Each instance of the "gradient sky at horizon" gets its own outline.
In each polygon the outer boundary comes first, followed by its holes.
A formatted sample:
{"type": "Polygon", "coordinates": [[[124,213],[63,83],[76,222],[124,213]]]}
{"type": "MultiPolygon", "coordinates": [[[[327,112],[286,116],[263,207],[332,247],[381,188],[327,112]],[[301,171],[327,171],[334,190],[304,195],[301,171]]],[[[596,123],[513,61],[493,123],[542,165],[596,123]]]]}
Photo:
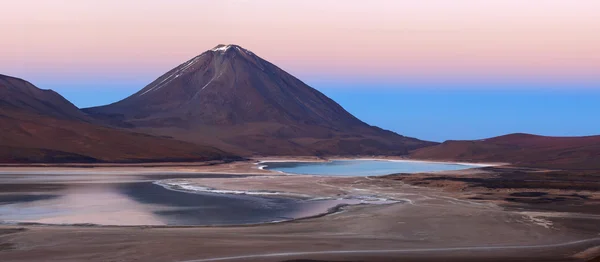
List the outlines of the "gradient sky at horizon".
{"type": "Polygon", "coordinates": [[[600,133],[600,125],[595,120],[600,106],[600,0],[569,0],[524,1],[516,0],[426,0],[418,1],[384,0],[361,1],[357,0],[271,0],[169,1],[165,0],[123,1],[64,0],[46,1],[22,0],[3,4],[3,13],[0,17],[0,73],[25,78],[40,87],[55,89],[80,107],[105,104],[124,98],[175,66],[221,43],[235,43],[249,49],[330,96],[364,121],[404,134],[433,140],[482,138],[509,132],[529,132],[550,135],[583,135],[600,133]]]}

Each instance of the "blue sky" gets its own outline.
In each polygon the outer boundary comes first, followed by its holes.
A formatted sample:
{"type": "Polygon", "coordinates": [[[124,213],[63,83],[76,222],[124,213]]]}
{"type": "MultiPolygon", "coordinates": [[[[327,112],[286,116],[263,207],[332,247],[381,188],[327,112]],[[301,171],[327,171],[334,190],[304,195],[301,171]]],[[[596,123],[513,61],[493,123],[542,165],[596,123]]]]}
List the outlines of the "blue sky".
{"type": "Polygon", "coordinates": [[[401,134],[434,141],[478,139],[519,132],[556,136],[575,136],[600,134],[600,91],[523,91],[513,90],[509,91],[431,90],[358,89],[346,89],[324,88],[323,92],[334,99],[352,113],[367,123],[391,130],[401,134]]]}
{"type": "Polygon", "coordinates": [[[126,97],[174,67],[219,44],[239,44],[328,95],[364,121],[409,136],[438,141],[449,139],[477,139],[515,132],[524,132],[548,135],[583,135],[600,134],[597,114],[600,110],[600,0],[547,0],[543,1],[497,0],[411,1],[387,0],[360,1],[310,0],[297,1],[265,0],[176,1],[146,0],[141,9],[138,1],[63,0],[59,1],[8,1],[3,7],[11,12],[0,14],[0,31],[3,37],[0,43],[0,73],[24,78],[43,88],[56,90],[80,107],[106,104],[126,97]],[[211,10],[200,15],[198,10],[211,10]]]}
{"type": "MultiPolygon", "coordinates": [[[[433,141],[442,141],[450,139],[480,139],[510,133],[521,132],[555,136],[576,136],[600,134],[600,89],[588,85],[582,86],[563,84],[551,89],[552,84],[490,84],[482,83],[476,84],[487,88],[479,88],[457,84],[389,83],[349,83],[333,80],[324,81],[314,77],[306,82],[333,99],[350,112],[365,122],[405,135],[433,141]]],[[[137,79],[117,79],[106,81],[78,81],[70,82],[63,80],[55,82],[39,83],[33,82],[41,88],[52,88],[80,107],[86,107],[105,104],[117,101],[135,92],[152,80],[141,77],[137,79]]]]}

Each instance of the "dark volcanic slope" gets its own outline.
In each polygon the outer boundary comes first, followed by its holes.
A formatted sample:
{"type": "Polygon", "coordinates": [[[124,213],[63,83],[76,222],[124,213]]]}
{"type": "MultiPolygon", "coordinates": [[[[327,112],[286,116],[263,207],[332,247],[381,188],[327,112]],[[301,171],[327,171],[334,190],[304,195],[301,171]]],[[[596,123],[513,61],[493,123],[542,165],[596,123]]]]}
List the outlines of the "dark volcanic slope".
{"type": "Polygon", "coordinates": [[[350,114],[334,101],[284,71],[247,50],[235,45],[220,45],[171,70],[135,94],[119,102],[107,106],[85,109],[89,113],[109,124],[132,128],[194,142],[208,142],[227,150],[234,150],[242,154],[287,155],[340,154],[344,155],[367,154],[405,154],[410,150],[433,144],[405,137],[366,124],[350,114]]]}
{"type": "Polygon", "coordinates": [[[40,162],[131,162],[154,161],[183,161],[220,159],[229,155],[219,150],[209,147],[205,147],[183,142],[99,126],[87,122],[90,118],[85,114],[58,94],[50,90],[42,90],[23,80],[11,77],[0,75],[0,162],[5,163],[40,162]]]}
{"type": "Polygon", "coordinates": [[[441,144],[431,147],[419,149],[411,153],[411,158],[424,159],[493,162],[506,162],[521,166],[572,169],[600,169],[600,136],[574,137],[551,137],[526,134],[511,134],[503,136],[480,140],[470,141],[447,141],[441,144]]]}
{"type": "Polygon", "coordinates": [[[64,119],[76,119],[83,120],[90,119],[82,112],[70,102],[57,93],[51,90],[43,90],[36,87],[29,82],[21,79],[3,75],[0,74],[0,108],[6,110],[16,110],[27,113],[49,116],[64,119]]]}

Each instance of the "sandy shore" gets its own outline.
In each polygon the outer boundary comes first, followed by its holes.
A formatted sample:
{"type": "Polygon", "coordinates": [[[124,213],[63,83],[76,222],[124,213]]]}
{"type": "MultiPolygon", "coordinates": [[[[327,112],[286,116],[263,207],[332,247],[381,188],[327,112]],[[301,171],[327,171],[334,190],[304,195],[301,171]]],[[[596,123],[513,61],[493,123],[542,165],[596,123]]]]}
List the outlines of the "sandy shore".
{"type": "Polygon", "coordinates": [[[249,161],[242,161],[212,165],[208,165],[201,163],[192,163],[178,164],[174,163],[168,164],[152,164],[148,165],[140,164],[127,164],[119,165],[115,164],[109,165],[77,165],[71,166],[67,165],[49,166],[38,165],[26,166],[4,166],[0,167],[0,174],[15,174],[26,173],[38,174],[42,173],[59,174],[93,174],[95,173],[108,174],[112,173],[121,175],[134,174],[186,173],[209,173],[232,174],[271,174],[275,173],[267,170],[261,170],[254,164],[259,160],[251,160],[249,161]]]}
{"type": "MultiPolygon", "coordinates": [[[[319,261],[399,261],[470,261],[585,261],[599,255],[600,237],[600,218],[592,212],[568,212],[536,209],[523,205],[516,208],[507,208],[504,200],[491,195],[490,199],[472,199],[477,191],[455,185],[431,186],[388,178],[295,176],[279,175],[275,172],[257,169],[254,161],[211,166],[129,167],[80,168],[83,170],[109,174],[88,173],[88,179],[102,182],[141,179],[136,175],[116,175],[121,172],[142,172],[146,181],[156,178],[169,181],[168,172],[256,174],[260,176],[219,178],[213,177],[202,178],[192,177],[182,179],[195,185],[227,190],[265,190],[330,198],[367,197],[403,201],[397,204],[379,205],[358,205],[347,207],[335,214],[283,223],[252,226],[207,227],[199,228],[30,226],[0,226],[0,261],[248,261],[299,261],[304,258],[319,261]]],[[[35,172],[41,169],[11,167],[10,171],[2,167],[1,172],[35,172]]],[[[465,170],[455,175],[466,176],[492,171],[465,170]]],[[[58,184],[52,179],[40,182],[42,186],[58,184]]],[[[75,171],[69,168],[52,170],[52,172],[75,171]]]]}

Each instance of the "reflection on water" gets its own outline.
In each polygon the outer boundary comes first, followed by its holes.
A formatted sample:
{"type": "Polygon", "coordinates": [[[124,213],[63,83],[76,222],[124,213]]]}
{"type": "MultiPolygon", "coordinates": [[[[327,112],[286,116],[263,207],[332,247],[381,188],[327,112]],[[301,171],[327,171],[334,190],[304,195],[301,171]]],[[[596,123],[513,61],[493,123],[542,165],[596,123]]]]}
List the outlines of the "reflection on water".
{"type": "Polygon", "coordinates": [[[17,172],[0,171],[0,223],[84,224],[113,225],[223,225],[264,223],[289,220],[326,213],[337,206],[366,203],[375,204],[395,203],[396,201],[380,199],[375,196],[353,196],[337,199],[297,194],[292,196],[284,192],[276,192],[230,191],[173,183],[181,178],[219,178],[228,179],[233,175],[221,174],[204,174],[180,172],[168,173],[126,171],[121,173],[115,170],[104,172],[100,170],[63,170],[43,169],[37,171],[17,172]]]}
{"type": "Polygon", "coordinates": [[[92,224],[115,225],[160,225],[164,224],[158,216],[152,213],[150,208],[139,204],[120,193],[114,187],[107,185],[84,185],[69,188],[63,191],[59,192],[60,196],[49,199],[29,202],[17,202],[8,204],[0,205],[0,220],[7,222],[23,222],[57,224],[92,224]]]}
{"type": "Polygon", "coordinates": [[[136,182],[138,183],[75,184],[51,194],[9,194],[0,195],[0,215],[0,221],[7,223],[81,224],[116,225],[217,225],[248,224],[281,221],[324,213],[334,206],[344,204],[358,204],[364,201],[356,199],[325,199],[317,200],[283,197],[224,194],[205,192],[197,192],[193,193],[170,190],[150,182],[136,182]]]}
{"type": "Polygon", "coordinates": [[[173,225],[204,225],[245,224],[278,221],[293,218],[293,213],[309,206],[299,199],[285,198],[262,197],[242,195],[203,193],[194,194],[190,193],[168,190],[161,186],[150,183],[135,183],[121,185],[121,192],[141,204],[159,207],[152,211],[161,217],[166,224],[173,225]]]}
{"type": "Polygon", "coordinates": [[[0,196],[0,204],[6,204],[18,202],[30,202],[43,200],[52,199],[60,196],[56,195],[48,194],[3,194],[1,195],[0,196]]]}
{"type": "Polygon", "coordinates": [[[402,161],[372,160],[334,160],[327,162],[265,162],[261,163],[266,169],[279,171],[292,174],[322,175],[335,176],[368,176],[385,175],[397,173],[407,173],[428,172],[454,170],[466,169],[481,166],[481,165],[460,164],[450,163],[441,163],[414,161],[402,161]]]}

